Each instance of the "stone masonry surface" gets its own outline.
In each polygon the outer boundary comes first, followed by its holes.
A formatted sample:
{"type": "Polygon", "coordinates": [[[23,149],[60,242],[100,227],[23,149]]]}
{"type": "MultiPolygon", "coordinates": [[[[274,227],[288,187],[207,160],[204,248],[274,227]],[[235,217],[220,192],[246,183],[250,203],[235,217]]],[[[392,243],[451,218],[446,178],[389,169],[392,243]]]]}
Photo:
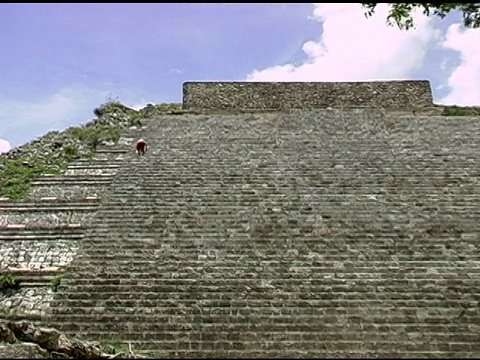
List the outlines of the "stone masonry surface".
{"type": "Polygon", "coordinates": [[[20,241],[14,243],[15,246],[2,246],[0,249],[0,263],[2,263],[2,269],[23,268],[33,269],[58,268],[64,267],[72,261],[79,247],[76,242],[59,240],[55,241],[20,241]]]}
{"type": "Polygon", "coordinates": [[[48,307],[53,298],[54,292],[50,289],[46,287],[40,288],[23,288],[14,292],[4,291],[0,293],[0,307],[7,315],[9,311],[8,309],[13,309],[11,310],[17,312],[34,317],[39,318],[41,315],[48,307]]]}
{"type": "Polygon", "coordinates": [[[388,81],[384,82],[273,82],[269,83],[241,82],[184,82],[183,87],[183,108],[190,110],[211,110],[226,109],[235,110],[258,109],[275,109],[345,107],[383,107],[387,108],[426,107],[432,106],[433,100],[429,81],[388,81]]]}
{"type": "Polygon", "coordinates": [[[45,197],[57,197],[61,199],[73,200],[90,196],[100,197],[102,193],[106,192],[106,186],[98,186],[92,185],[88,186],[72,185],[61,185],[57,186],[48,185],[44,186],[36,186],[31,189],[30,195],[30,199],[35,200],[39,200],[45,197]]]}
{"type": "Polygon", "coordinates": [[[23,318],[39,320],[49,306],[54,293],[50,283],[57,277],[63,277],[76,254],[83,236],[84,229],[94,215],[98,200],[108,194],[108,181],[111,181],[123,162],[123,153],[130,148],[137,129],[131,129],[129,138],[122,137],[118,143],[123,150],[110,152],[111,146],[100,150],[96,156],[88,160],[82,159],[75,162],[59,177],[45,176],[35,180],[40,184],[32,186],[28,200],[12,202],[5,198],[0,203],[0,275],[18,275],[22,280],[20,289],[5,289],[0,291],[0,316],[8,316],[14,314],[23,318]],[[66,184],[64,179],[69,179],[66,184]],[[52,178],[56,179],[52,184],[52,178]]]}
{"type": "Polygon", "coordinates": [[[34,226],[53,227],[65,224],[69,224],[84,223],[94,216],[94,212],[86,213],[72,211],[68,211],[59,213],[44,211],[46,212],[35,213],[26,215],[24,214],[10,214],[0,215],[0,226],[7,226],[11,224],[23,224],[27,226],[34,226]]]}
{"type": "Polygon", "coordinates": [[[158,116],[141,135],[149,139],[150,149],[145,157],[128,153],[83,238],[67,278],[55,296],[45,320],[70,335],[130,342],[134,349],[143,348],[160,352],[164,357],[245,358],[299,357],[320,358],[480,358],[480,286],[479,227],[480,123],[478,117],[389,116],[381,110],[332,109],[262,113],[158,116]]]}

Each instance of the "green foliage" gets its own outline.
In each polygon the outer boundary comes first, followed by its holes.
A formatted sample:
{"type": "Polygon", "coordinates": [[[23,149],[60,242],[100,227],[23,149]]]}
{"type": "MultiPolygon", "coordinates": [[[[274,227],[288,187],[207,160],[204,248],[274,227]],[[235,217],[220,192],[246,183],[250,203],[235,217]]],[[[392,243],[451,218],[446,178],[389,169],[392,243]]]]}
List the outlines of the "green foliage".
{"type": "Polygon", "coordinates": [[[180,113],[183,111],[181,103],[163,103],[154,106],[156,112],[157,112],[165,114],[171,114],[180,113]]]}
{"type": "Polygon", "coordinates": [[[142,124],[142,115],[140,113],[136,113],[135,115],[130,116],[130,120],[129,122],[130,126],[141,126],[142,124]]]}
{"type": "Polygon", "coordinates": [[[157,114],[160,115],[164,115],[182,114],[185,112],[181,103],[163,103],[155,105],[149,104],[144,108],[139,111],[140,116],[149,116],[157,114]]]}
{"type": "MultiPolygon", "coordinates": [[[[0,197],[7,197],[11,199],[23,199],[27,197],[31,182],[40,175],[47,174],[59,174],[73,161],[81,157],[92,158],[95,154],[98,146],[104,141],[111,141],[116,144],[121,137],[123,130],[120,125],[112,125],[112,121],[102,122],[101,121],[91,123],[85,126],[72,128],[67,129],[65,135],[80,141],[80,144],[70,144],[62,147],[61,150],[54,153],[54,148],[52,147],[52,156],[48,157],[48,154],[44,154],[40,157],[32,159],[31,155],[22,155],[16,160],[0,157],[0,197]]],[[[122,118],[131,119],[130,122],[137,124],[141,124],[142,114],[135,111],[122,104],[116,100],[108,99],[108,101],[97,110],[98,114],[104,114],[118,111],[122,113],[122,118]]],[[[47,139],[53,141],[58,133],[55,131],[45,135],[47,139]]]]}
{"type": "Polygon", "coordinates": [[[119,357],[123,355],[127,355],[130,357],[134,357],[138,356],[142,358],[167,358],[169,354],[162,350],[152,350],[142,349],[141,346],[136,345],[135,347],[129,342],[125,340],[117,339],[111,337],[107,340],[90,339],[90,342],[98,342],[103,351],[109,354],[113,355],[113,358],[119,357]]]}
{"type": "Polygon", "coordinates": [[[68,131],[70,132],[70,136],[71,136],[80,140],[80,141],[84,141],[87,138],[88,134],[88,130],[85,129],[87,128],[79,127],[77,128],[70,128],[68,131]]]}
{"type": "Polygon", "coordinates": [[[53,292],[57,292],[58,288],[61,283],[61,282],[65,276],[65,274],[61,274],[54,277],[50,283],[50,288],[51,288],[53,292]]]}
{"type": "Polygon", "coordinates": [[[103,138],[108,141],[112,141],[116,144],[119,140],[122,134],[122,128],[119,126],[112,126],[105,129],[102,134],[103,138]]]}
{"type": "Polygon", "coordinates": [[[106,102],[93,110],[94,114],[98,117],[100,117],[106,114],[110,114],[114,112],[117,110],[124,112],[132,109],[129,108],[123,104],[119,101],[118,102],[118,98],[113,99],[110,95],[106,100],[106,102]]]}
{"type": "Polygon", "coordinates": [[[25,197],[28,192],[30,182],[43,173],[50,173],[54,174],[60,172],[57,170],[58,164],[54,163],[49,167],[40,160],[39,159],[33,160],[24,160],[20,159],[18,160],[11,160],[7,162],[0,176],[0,196],[5,196],[14,199],[21,199],[25,197]],[[52,165],[57,165],[56,167],[52,165]]]}
{"type": "MultiPolygon", "coordinates": [[[[435,16],[441,19],[445,18],[452,11],[457,10],[462,13],[464,26],[470,28],[475,28],[480,27],[480,3],[386,3],[390,8],[387,18],[387,23],[391,26],[396,25],[401,29],[408,30],[415,27],[414,21],[412,15],[413,11],[420,8],[426,16],[435,16]]],[[[373,16],[376,6],[380,3],[360,3],[366,10],[365,16],[368,17],[373,16]]]]}
{"type": "Polygon", "coordinates": [[[99,145],[101,141],[102,133],[99,131],[90,131],[87,140],[87,142],[89,146],[92,151],[96,151],[98,146],[99,145]]]}
{"type": "Polygon", "coordinates": [[[480,116],[480,107],[463,107],[452,105],[454,106],[444,106],[443,110],[441,115],[446,116],[480,116]]]}
{"type": "Polygon", "coordinates": [[[122,128],[117,125],[91,125],[86,127],[72,128],[68,130],[70,136],[79,140],[87,146],[87,149],[80,150],[78,145],[65,145],[57,157],[31,159],[27,157],[22,157],[16,160],[8,160],[3,159],[3,169],[0,170],[0,196],[4,196],[13,199],[24,199],[28,194],[31,182],[40,175],[47,174],[60,174],[62,170],[66,169],[69,163],[83,156],[88,157],[94,156],[97,148],[102,141],[109,141],[118,142],[122,134],[122,128]]]}
{"type": "Polygon", "coordinates": [[[66,169],[69,163],[83,156],[89,158],[94,156],[98,147],[102,141],[111,141],[116,144],[119,140],[123,131],[122,126],[96,123],[88,125],[84,127],[73,128],[67,129],[67,135],[78,140],[86,146],[86,148],[79,145],[70,144],[63,147],[61,151],[57,153],[55,157],[41,157],[34,159],[24,156],[16,160],[2,158],[0,161],[0,197],[3,196],[13,199],[24,199],[28,194],[31,182],[40,175],[47,174],[60,174],[62,170],[66,169]]]}
{"type": "Polygon", "coordinates": [[[76,159],[78,156],[78,147],[74,145],[68,145],[63,148],[63,152],[66,159],[69,161],[76,159]]]}
{"type": "Polygon", "coordinates": [[[99,144],[103,141],[112,141],[117,144],[122,134],[122,128],[117,125],[92,125],[80,128],[75,128],[70,130],[72,136],[83,142],[87,144],[89,148],[92,152],[95,152],[99,144]]]}
{"type": "Polygon", "coordinates": [[[9,289],[18,289],[21,281],[21,279],[18,275],[10,274],[4,274],[0,279],[0,290],[9,289]]]}

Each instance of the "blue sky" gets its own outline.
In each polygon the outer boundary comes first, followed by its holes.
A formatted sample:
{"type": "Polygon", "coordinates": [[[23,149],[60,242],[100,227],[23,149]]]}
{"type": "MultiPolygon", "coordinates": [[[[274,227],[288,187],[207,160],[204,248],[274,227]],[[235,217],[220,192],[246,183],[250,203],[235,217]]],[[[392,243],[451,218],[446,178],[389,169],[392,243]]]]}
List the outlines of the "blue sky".
{"type": "Polygon", "coordinates": [[[480,104],[480,30],[462,29],[460,14],[453,14],[442,20],[416,15],[417,30],[407,32],[385,25],[386,8],[379,8],[373,18],[365,19],[359,4],[274,3],[230,4],[211,3],[185,4],[64,4],[47,3],[43,4],[0,4],[0,151],[23,144],[48,132],[82,124],[94,118],[93,109],[110,99],[118,100],[131,107],[140,108],[149,103],[182,102],[182,83],[186,81],[340,81],[430,79],[436,103],[466,105],[480,104]]]}

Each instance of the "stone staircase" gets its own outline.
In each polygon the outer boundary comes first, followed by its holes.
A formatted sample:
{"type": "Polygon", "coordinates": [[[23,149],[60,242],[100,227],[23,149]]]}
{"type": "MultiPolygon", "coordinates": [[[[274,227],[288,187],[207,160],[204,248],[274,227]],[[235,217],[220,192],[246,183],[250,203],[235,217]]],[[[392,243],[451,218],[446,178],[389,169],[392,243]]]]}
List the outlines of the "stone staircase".
{"type": "Polygon", "coordinates": [[[52,198],[62,201],[74,201],[81,199],[97,198],[108,189],[111,182],[118,169],[124,161],[124,155],[129,150],[124,147],[114,148],[106,148],[98,149],[94,157],[89,159],[79,159],[69,166],[63,175],[46,175],[38,178],[32,182],[32,188],[29,195],[29,199],[35,201],[52,198]]]}
{"type": "Polygon", "coordinates": [[[67,271],[68,266],[73,259],[83,239],[86,226],[97,210],[100,200],[106,193],[120,165],[124,160],[123,155],[130,150],[123,147],[98,149],[94,158],[77,160],[61,176],[44,175],[33,181],[28,200],[12,200],[5,198],[0,199],[0,275],[2,279],[14,276],[20,279],[19,289],[4,288],[0,292],[0,317],[35,320],[39,322],[67,271]]]}
{"type": "Polygon", "coordinates": [[[423,357],[428,358],[474,358],[480,356],[480,260],[478,248],[480,220],[478,180],[480,175],[478,139],[480,135],[478,118],[391,116],[379,110],[351,110],[282,111],[262,114],[160,116],[152,120],[143,134],[151,145],[146,157],[126,152],[124,161],[84,234],[82,244],[48,311],[47,322],[74,337],[132,343],[134,349],[150,350],[158,356],[181,358],[270,358],[274,357],[363,358],[423,357]]]}

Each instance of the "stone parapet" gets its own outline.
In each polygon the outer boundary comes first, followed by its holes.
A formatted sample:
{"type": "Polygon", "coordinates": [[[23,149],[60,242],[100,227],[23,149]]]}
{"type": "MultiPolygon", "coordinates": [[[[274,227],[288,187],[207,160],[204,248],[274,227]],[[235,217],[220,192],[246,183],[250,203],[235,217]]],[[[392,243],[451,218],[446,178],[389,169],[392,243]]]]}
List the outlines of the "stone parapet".
{"type": "Polygon", "coordinates": [[[334,107],[339,108],[374,108],[431,107],[433,103],[432,93],[429,81],[373,81],[371,82],[184,82],[183,87],[183,108],[187,110],[203,110],[230,109],[240,110],[263,109],[283,110],[288,109],[310,109],[334,107]]]}

